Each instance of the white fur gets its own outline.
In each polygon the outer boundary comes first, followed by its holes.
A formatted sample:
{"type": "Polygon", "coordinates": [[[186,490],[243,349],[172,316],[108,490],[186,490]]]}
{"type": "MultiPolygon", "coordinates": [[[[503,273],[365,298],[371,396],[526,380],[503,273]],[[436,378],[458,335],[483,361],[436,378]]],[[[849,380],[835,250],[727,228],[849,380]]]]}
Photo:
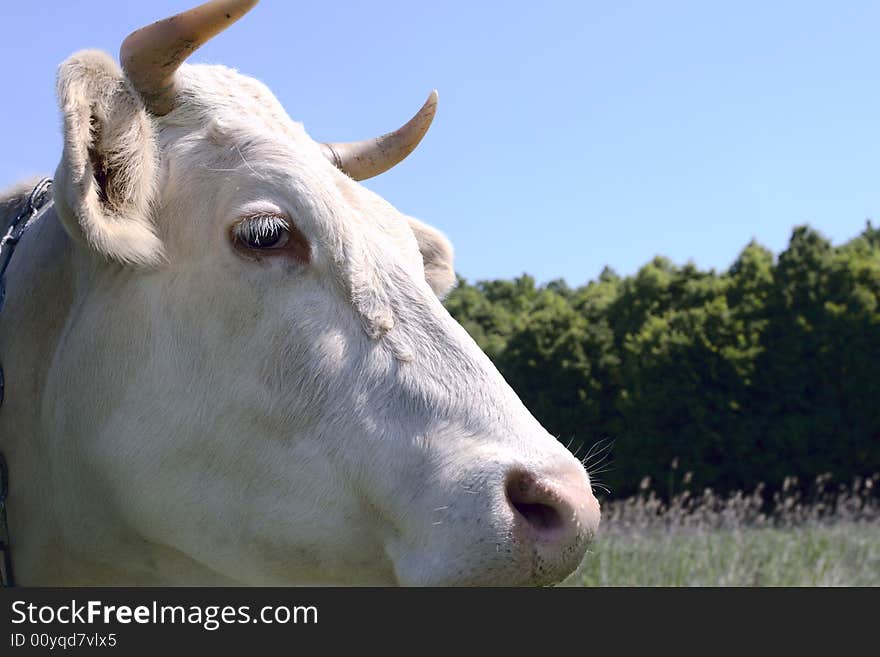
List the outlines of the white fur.
{"type": "Polygon", "coordinates": [[[56,201],[65,205],[61,215],[73,235],[80,235],[96,250],[123,263],[139,265],[154,265],[162,258],[162,248],[153,231],[151,217],[158,172],[158,155],[153,124],[142,104],[128,85],[118,66],[104,52],[84,51],[67,60],[59,69],[57,87],[64,128],[64,154],[55,175],[56,201]],[[108,195],[101,199],[92,161],[99,161],[109,174],[108,195]]]}
{"type": "Polygon", "coordinates": [[[575,566],[587,544],[571,544],[554,557],[515,540],[503,481],[513,467],[540,473],[574,472],[588,496],[589,482],[579,463],[531,416],[488,359],[437,300],[454,282],[451,245],[438,231],[412,219],[335,169],[263,85],[222,66],[185,66],[178,72],[179,106],[163,118],[150,118],[107,57],[85,52],[64,63],[58,78],[66,145],[56,184],[58,219],[74,240],[73,244],[51,216],[24,239],[9,274],[9,298],[0,322],[0,348],[7,376],[7,401],[0,413],[0,434],[12,475],[9,515],[18,578],[25,584],[388,583],[421,584],[524,584],[557,581],[575,566]],[[229,228],[255,210],[288,215],[311,245],[311,262],[243,257],[228,243],[229,228]],[[102,203],[91,177],[88,148],[97,148],[116,171],[114,198],[102,203]],[[100,140],[87,127],[90,119],[103,126],[100,140]]]}

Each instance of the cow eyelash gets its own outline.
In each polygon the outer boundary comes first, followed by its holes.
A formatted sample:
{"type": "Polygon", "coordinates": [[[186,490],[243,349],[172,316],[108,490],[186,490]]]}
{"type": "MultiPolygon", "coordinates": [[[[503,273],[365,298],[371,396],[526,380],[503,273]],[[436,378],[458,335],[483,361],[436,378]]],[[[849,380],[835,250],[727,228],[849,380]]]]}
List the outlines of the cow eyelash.
{"type": "Polygon", "coordinates": [[[259,250],[267,250],[284,248],[290,237],[290,229],[287,220],[277,215],[262,214],[249,217],[239,222],[233,229],[233,237],[238,245],[245,248],[259,250]]]}

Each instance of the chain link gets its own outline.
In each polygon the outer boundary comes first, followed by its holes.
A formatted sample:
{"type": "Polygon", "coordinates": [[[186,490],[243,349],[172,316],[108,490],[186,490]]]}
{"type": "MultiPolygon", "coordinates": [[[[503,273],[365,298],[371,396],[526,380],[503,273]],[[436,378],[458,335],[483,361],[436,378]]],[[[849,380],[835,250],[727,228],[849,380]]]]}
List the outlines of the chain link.
{"type": "MultiPolygon", "coordinates": [[[[2,311],[5,300],[5,273],[14,251],[21,238],[30,226],[34,224],[53,203],[51,194],[52,180],[44,177],[32,190],[24,207],[10,224],[6,233],[0,240],[0,311],[2,311]]],[[[6,511],[6,500],[9,487],[8,463],[0,452],[0,552],[2,556],[0,563],[0,581],[3,587],[14,587],[15,582],[12,564],[10,539],[6,511]]],[[[4,395],[4,379],[2,365],[0,365],[0,406],[2,406],[4,395]]]]}

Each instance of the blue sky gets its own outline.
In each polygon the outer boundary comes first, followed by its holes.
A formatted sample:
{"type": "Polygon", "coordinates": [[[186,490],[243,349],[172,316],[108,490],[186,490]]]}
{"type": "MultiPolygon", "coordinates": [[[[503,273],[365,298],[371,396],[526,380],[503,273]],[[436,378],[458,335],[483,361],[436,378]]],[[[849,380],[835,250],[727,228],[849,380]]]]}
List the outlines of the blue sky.
{"type": "MultiPolygon", "coordinates": [[[[311,2],[264,0],[248,15],[197,53],[192,60],[225,63],[263,80],[316,140],[364,139],[396,127],[413,113],[433,87],[440,91],[439,115],[419,149],[400,166],[366,184],[403,210],[444,230],[456,246],[458,271],[470,280],[532,273],[540,282],[561,277],[576,285],[596,277],[605,265],[630,274],[656,254],[706,267],[726,268],[752,237],[776,251],[785,248],[792,226],[807,222],[838,243],[859,233],[868,218],[880,218],[880,70],[876,45],[880,4],[867,2],[537,2],[311,2]]],[[[54,93],[54,69],[70,53],[89,46],[115,54],[125,34],[142,25],[189,7],[187,0],[5,2],[2,9],[0,133],[0,187],[26,174],[54,171],[61,143],[54,93]]]]}

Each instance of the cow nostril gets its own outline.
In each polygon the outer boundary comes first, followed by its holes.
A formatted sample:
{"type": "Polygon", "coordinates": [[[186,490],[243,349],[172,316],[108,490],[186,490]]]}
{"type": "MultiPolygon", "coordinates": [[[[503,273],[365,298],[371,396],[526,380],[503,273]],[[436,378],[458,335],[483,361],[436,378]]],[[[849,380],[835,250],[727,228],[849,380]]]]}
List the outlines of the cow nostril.
{"type": "Polygon", "coordinates": [[[506,484],[506,493],[508,501],[517,514],[522,517],[531,528],[542,534],[558,530],[565,524],[562,516],[559,511],[556,500],[544,489],[536,484],[535,480],[530,474],[523,472],[514,472],[508,478],[506,484]]]}
{"type": "Polygon", "coordinates": [[[559,513],[552,507],[545,504],[537,503],[533,504],[527,503],[519,503],[511,501],[513,508],[533,527],[541,531],[552,530],[558,528],[563,524],[559,513]]]}
{"type": "Polygon", "coordinates": [[[530,559],[535,581],[554,582],[568,574],[579,564],[596,532],[600,518],[598,502],[592,494],[588,476],[576,460],[570,459],[553,468],[546,467],[541,470],[527,468],[520,465],[507,469],[503,482],[504,500],[495,503],[504,504],[502,519],[509,528],[509,540],[519,550],[518,554],[521,559],[530,559]]]}

